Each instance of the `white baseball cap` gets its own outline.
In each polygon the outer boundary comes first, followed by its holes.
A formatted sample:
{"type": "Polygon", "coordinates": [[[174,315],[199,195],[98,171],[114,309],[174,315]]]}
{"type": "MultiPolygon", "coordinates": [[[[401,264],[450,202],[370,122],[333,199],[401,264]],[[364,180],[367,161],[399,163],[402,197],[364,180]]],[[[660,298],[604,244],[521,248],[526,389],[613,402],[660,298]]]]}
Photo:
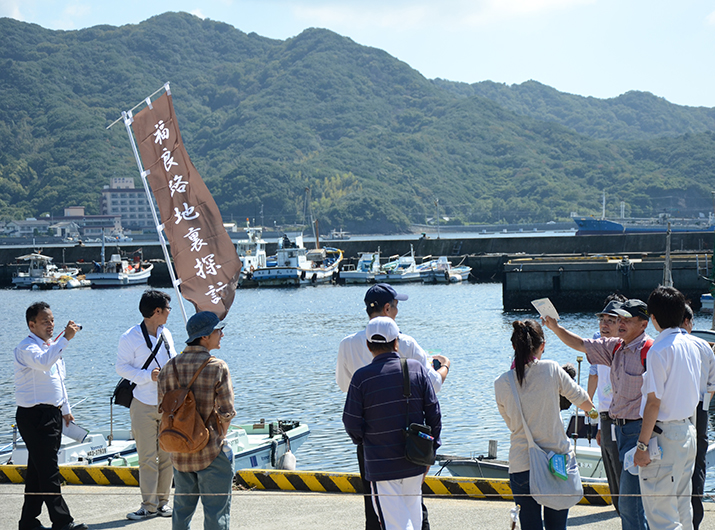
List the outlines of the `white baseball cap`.
{"type": "Polygon", "coordinates": [[[395,340],[399,335],[399,329],[393,318],[382,316],[370,320],[366,328],[366,336],[368,341],[374,343],[389,343],[395,340]]]}

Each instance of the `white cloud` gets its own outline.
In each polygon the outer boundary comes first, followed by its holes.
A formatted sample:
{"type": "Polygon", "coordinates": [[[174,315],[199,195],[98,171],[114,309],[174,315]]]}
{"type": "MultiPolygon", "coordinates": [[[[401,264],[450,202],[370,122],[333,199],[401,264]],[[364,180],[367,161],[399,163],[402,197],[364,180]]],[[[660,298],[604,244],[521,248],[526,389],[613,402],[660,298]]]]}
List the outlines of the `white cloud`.
{"type": "Polygon", "coordinates": [[[408,1],[398,0],[390,3],[369,1],[325,2],[305,2],[288,4],[296,17],[311,24],[325,27],[350,26],[390,28],[396,30],[403,30],[440,27],[446,29],[478,27],[509,19],[540,15],[593,3],[598,0],[444,0],[438,3],[427,0],[408,1]]]}
{"type": "Polygon", "coordinates": [[[706,21],[707,25],[715,26],[715,11],[711,12],[706,18],[706,21]]]}
{"type": "Polygon", "coordinates": [[[203,20],[204,19],[207,17],[202,13],[201,9],[197,9],[190,11],[191,12],[189,13],[203,20]]]}
{"type": "Polygon", "coordinates": [[[18,20],[23,21],[25,20],[20,10],[19,4],[21,3],[17,0],[0,0],[0,17],[5,17],[12,18],[18,20]]]}

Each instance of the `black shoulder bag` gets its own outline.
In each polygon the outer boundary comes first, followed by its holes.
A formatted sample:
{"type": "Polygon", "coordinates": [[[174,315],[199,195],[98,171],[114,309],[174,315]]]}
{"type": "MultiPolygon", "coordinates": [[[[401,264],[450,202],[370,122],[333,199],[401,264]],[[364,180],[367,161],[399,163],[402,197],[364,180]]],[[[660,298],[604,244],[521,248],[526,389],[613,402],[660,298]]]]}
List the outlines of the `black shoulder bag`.
{"type": "Polygon", "coordinates": [[[409,423],[409,397],[411,397],[411,388],[406,358],[400,359],[403,378],[403,394],[406,399],[406,404],[407,408],[406,412],[405,449],[405,458],[409,461],[420,466],[430,466],[434,464],[435,460],[434,437],[431,436],[431,426],[415,423],[409,423]]]}
{"type": "MultiPolygon", "coordinates": [[[[117,384],[112,395],[112,400],[114,404],[120,405],[129,408],[133,399],[133,390],[138,385],[123,377],[117,384]]],[[[162,331],[155,347],[141,369],[145,370],[154,359],[163,341],[168,353],[169,351],[168,346],[165,342],[163,333],[162,331]]],[[[151,343],[145,323],[143,321],[140,326],[146,342],[148,349],[151,350],[151,343]]]]}

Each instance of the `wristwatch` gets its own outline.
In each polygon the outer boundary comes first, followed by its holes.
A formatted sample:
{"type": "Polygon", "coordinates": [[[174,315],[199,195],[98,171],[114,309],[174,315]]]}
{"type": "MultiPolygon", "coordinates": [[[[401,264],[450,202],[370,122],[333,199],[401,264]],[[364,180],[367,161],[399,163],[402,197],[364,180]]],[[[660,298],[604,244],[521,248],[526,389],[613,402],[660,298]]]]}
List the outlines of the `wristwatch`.
{"type": "Polygon", "coordinates": [[[644,443],[639,441],[638,443],[637,441],[637,450],[642,451],[648,451],[648,445],[644,443]]]}

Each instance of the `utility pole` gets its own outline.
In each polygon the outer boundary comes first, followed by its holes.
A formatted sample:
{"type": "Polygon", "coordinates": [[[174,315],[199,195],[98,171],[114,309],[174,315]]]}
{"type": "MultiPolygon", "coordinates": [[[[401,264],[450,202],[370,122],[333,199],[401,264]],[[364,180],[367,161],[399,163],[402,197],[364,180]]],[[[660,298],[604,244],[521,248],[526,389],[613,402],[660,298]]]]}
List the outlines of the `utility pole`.
{"type": "Polygon", "coordinates": [[[439,203],[439,199],[437,198],[434,202],[434,203],[436,207],[436,213],[437,233],[437,239],[440,239],[440,224],[439,203]]]}

